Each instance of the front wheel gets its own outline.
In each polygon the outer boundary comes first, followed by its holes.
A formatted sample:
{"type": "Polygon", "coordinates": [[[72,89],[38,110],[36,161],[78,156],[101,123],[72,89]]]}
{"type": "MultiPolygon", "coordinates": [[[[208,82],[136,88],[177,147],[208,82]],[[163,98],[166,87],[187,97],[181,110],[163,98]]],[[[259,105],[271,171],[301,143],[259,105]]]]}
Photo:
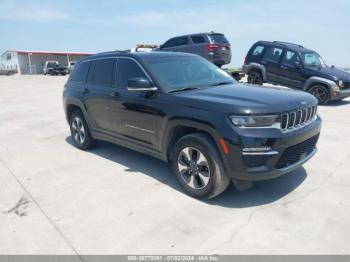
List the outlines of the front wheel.
{"type": "Polygon", "coordinates": [[[329,91],[326,86],[320,85],[314,85],[307,91],[314,96],[315,96],[318,101],[318,104],[321,105],[327,104],[330,100],[330,95],[329,91]]]}
{"type": "Polygon", "coordinates": [[[248,73],[248,83],[258,85],[262,85],[263,83],[263,78],[261,72],[260,72],[256,70],[253,70],[248,73]]]}
{"type": "Polygon", "coordinates": [[[189,195],[196,198],[212,198],[220,194],[228,187],[230,180],[225,174],[223,165],[218,151],[212,140],[208,135],[201,133],[193,133],[185,136],[178,141],[173,149],[171,163],[172,169],[176,176],[177,181],[184,191],[189,195]]]}

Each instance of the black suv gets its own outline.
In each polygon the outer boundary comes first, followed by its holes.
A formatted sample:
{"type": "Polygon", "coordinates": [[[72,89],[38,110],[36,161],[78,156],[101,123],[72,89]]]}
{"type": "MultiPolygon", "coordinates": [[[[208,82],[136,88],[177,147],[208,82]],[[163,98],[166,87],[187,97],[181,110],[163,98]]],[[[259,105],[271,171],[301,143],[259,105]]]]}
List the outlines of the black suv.
{"type": "Polygon", "coordinates": [[[243,69],[248,76],[248,82],[254,84],[262,84],[265,82],[282,85],[306,91],[314,95],[318,100],[318,104],[325,104],[332,100],[339,100],[344,98],[350,96],[350,74],[334,67],[327,66],[319,54],[312,50],[304,48],[303,46],[291,43],[274,41],[274,42],[259,41],[252,46],[247,55],[244,62],[243,69]]]}
{"type": "Polygon", "coordinates": [[[170,39],[160,46],[159,51],[180,52],[191,53],[199,55],[205,58],[220,67],[231,62],[231,47],[229,42],[223,34],[211,32],[212,33],[203,33],[180,36],[178,36],[170,39]]]}
{"type": "Polygon", "coordinates": [[[321,121],[317,114],[317,100],[312,96],[304,92],[275,88],[264,88],[240,84],[218,67],[199,56],[191,54],[166,52],[133,53],[121,52],[111,52],[91,56],[78,62],[64,88],[63,101],[66,116],[75,145],[81,149],[87,149],[95,145],[95,140],[106,140],[152,156],[171,163],[171,167],[181,187],[191,196],[210,198],[222,193],[232,180],[239,189],[250,187],[253,181],[273,178],[294,170],[312,157],[315,153],[321,126],[321,121]]]}

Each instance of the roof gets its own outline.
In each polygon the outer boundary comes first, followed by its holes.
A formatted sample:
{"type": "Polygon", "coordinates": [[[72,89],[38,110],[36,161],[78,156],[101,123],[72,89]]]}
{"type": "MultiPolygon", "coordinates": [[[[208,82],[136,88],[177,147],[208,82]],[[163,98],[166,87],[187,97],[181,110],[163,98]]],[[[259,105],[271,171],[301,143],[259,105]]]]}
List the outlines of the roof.
{"type": "Polygon", "coordinates": [[[122,56],[136,58],[144,58],[148,57],[155,58],[169,57],[180,56],[195,56],[197,55],[187,53],[175,52],[152,51],[150,52],[133,52],[133,53],[126,51],[112,51],[110,52],[106,52],[97,54],[87,58],[82,59],[81,61],[88,59],[95,58],[114,57],[122,56]]]}
{"type": "Polygon", "coordinates": [[[259,41],[258,43],[266,44],[270,45],[277,46],[290,49],[290,50],[298,52],[312,51],[313,53],[313,50],[309,49],[306,48],[301,45],[293,43],[286,42],[280,41],[259,41]]]}
{"type": "Polygon", "coordinates": [[[86,56],[93,55],[93,53],[81,52],[70,52],[52,51],[39,51],[21,50],[8,50],[5,52],[15,52],[19,54],[39,54],[56,55],[62,55],[79,56],[86,56]]]}

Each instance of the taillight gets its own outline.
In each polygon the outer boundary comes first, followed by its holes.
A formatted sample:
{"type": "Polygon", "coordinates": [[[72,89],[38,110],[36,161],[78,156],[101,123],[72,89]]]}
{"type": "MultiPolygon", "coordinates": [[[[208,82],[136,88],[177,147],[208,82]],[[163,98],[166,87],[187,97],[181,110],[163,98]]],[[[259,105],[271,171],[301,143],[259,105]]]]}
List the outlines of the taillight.
{"type": "Polygon", "coordinates": [[[248,57],[246,56],[244,60],[244,63],[245,65],[248,64],[248,57]]]}
{"type": "Polygon", "coordinates": [[[209,44],[205,47],[207,47],[208,51],[213,51],[219,48],[220,46],[216,44],[209,44]]]}

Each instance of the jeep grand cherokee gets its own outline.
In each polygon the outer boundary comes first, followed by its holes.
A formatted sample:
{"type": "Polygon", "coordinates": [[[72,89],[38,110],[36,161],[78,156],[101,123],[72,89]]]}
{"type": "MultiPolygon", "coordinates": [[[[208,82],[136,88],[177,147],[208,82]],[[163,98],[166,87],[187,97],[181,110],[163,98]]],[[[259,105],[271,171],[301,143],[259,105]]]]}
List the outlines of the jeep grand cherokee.
{"type": "Polygon", "coordinates": [[[63,94],[64,108],[74,142],[77,147],[85,150],[95,145],[96,140],[106,140],[169,162],[178,182],[185,192],[194,197],[203,198],[211,198],[223,192],[232,180],[240,190],[250,186],[252,181],[270,179],[289,172],[299,167],[314,155],[321,126],[321,121],[317,114],[317,100],[311,95],[304,92],[274,88],[264,88],[240,84],[219,68],[201,57],[192,54],[165,52],[135,53],[111,52],[91,56],[78,62],[65,86],[63,94]]]}

